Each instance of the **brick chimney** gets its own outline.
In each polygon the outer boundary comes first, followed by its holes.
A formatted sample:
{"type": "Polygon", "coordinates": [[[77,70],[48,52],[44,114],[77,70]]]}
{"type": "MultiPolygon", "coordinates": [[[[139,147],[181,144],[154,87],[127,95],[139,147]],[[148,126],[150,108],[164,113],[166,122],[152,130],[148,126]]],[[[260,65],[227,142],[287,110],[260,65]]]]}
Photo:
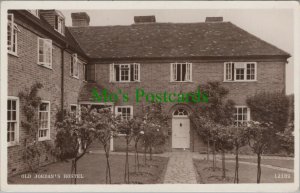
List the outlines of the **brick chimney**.
{"type": "Polygon", "coordinates": [[[205,23],[206,22],[223,22],[223,17],[206,17],[205,23]]]}
{"type": "Polygon", "coordinates": [[[89,26],[90,19],[89,15],[85,12],[79,12],[75,13],[71,13],[72,22],[72,26],[81,27],[85,27],[89,26]]]}
{"type": "Polygon", "coordinates": [[[150,23],[155,23],[156,21],[156,19],[154,15],[150,15],[152,16],[134,16],[134,20],[135,24],[150,23]]]}

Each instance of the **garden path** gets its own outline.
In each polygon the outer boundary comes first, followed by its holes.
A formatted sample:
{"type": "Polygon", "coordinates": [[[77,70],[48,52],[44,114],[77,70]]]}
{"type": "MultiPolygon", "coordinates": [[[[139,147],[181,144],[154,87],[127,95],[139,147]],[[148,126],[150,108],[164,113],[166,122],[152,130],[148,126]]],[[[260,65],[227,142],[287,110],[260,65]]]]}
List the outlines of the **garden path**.
{"type": "Polygon", "coordinates": [[[188,184],[195,184],[197,183],[196,176],[196,172],[194,168],[192,157],[192,153],[190,152],[171,152],[170,155],[164,180],[165,185],[166,184],[173,184],[177,183],[188,184]]]}

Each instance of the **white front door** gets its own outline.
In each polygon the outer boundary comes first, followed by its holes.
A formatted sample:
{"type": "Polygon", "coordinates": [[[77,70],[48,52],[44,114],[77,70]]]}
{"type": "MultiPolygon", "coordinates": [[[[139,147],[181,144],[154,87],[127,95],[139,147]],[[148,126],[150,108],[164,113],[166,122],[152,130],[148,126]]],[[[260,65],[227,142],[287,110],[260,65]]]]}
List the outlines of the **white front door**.
{"type": "Polygon", "coordinates": [[[172,148],[189,148],[190,146],[190,121],[188,117],[174,117],[172,120],[172,148]]]}

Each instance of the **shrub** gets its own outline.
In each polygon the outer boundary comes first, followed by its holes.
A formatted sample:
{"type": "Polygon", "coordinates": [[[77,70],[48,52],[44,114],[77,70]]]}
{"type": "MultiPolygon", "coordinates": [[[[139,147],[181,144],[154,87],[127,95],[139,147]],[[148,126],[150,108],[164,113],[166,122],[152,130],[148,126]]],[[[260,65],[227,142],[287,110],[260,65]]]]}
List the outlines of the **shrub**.
{"type": "Polygon", "coordinates": [[[289,99],[284,93],[278,92],[269,93],[265,92],[260,93],[253,95],[255,96],[248,97],[246,101],[248,106],[251,110],[251,119],[256,121],[263,122],[272,122],[273,124],[272,131],[270,137],[269,143],[271,148],[268,149],[269,153],[275,153],[279,151],[281,147],[277,140],[276,132],[283,132],[287,125],[289,117],[289,99]]]}

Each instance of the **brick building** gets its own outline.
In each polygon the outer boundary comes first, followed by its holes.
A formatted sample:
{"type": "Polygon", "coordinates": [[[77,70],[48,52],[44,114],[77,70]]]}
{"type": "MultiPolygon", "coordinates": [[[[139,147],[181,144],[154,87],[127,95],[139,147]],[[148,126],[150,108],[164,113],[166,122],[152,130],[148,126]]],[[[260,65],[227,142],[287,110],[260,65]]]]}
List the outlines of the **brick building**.
{"type": "MultiPolygon", "coordinates": [[[[8,111],[11,115],[8,121],[8,169],[10,174],[20,172],[24,169],[21,154],[26,133],[19,123],[24,117],[21,110],[22,103],[17,96],[20,91],[38,81],[45,85],[39,94],[45,101],[38,114],[45,118],[46,126],[39,131],[41,140],[49,140],[53,142],[55,138],[55,129],[54,125],[56,112],[60,109],[76,109],[78,105],[91,104],[97,107],[110,106],[117,114],[121,114],[125,119],[140,113],[147,103],[144,99],[138,104],[135,99],[136,88],[142,88],[145,92],[160,93],[164,92],[175,93],[195,91],[198,85],[211,81],[220,81],[222,85],[230,90],[229,97],[235,101],[237,110],[235,116],[238,122],[249,120],[251,109],[247,108],[245,100],[249,96],[261,91],[285,91],[285,67],[289,54],[258,38],[229,22],[224,22],[222,17],[212,18],[206,18],[206,22],[196,23],[155,23],[155,16],[140,16],[134,18],[134,24],[127,26],[89,26],[90,18],[85,12],[72,14],[72,27],[65,27],[64,22],[64,17],[58,10],[20,10],[9,12],[8,49],[9,56],[8,61],[8,111]],[[112,92],[124,91],[129,94],[130,101],[126,102],[107,103],[92,101],[92,88],[97,88],[100,92],[104,88],[112,92]]],[[[168,141],[165,151],[174,148],[182,148],[194,151],[201,151],[201,141],[191,128],[188,115],[194,108],[188,104],[179,102],[163,103],[164,111],[172,117],[168,134],[168,141]]],[[[123,148],[120,139],[115,139],[112,145],[115,150],[123,148]]],[[[43,159],[47,161],[46,153],[43,159]]]]}

